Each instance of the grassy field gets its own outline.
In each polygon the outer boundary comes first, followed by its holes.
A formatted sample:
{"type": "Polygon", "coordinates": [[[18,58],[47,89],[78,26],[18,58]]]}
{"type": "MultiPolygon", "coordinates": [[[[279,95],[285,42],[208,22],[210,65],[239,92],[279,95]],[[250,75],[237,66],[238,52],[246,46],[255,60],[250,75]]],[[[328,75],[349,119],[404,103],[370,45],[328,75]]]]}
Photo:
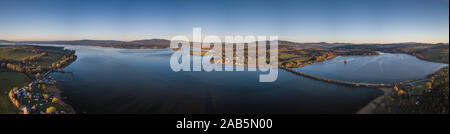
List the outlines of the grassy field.
{"type": "Polygon", "coordinates": [[[293,54],[292,52],[297,50],[290,50],[286,48],[280,48],[279,51],[279,61],[282,62],[287,62],[287,63],[296,61],[301,62],[305,61],[310,59],[312,57],[304,57],[301,55],[297,54],[293,54]]]}
{"type": "Polygon", "coordinates": [[[30,82],[30,80],[26,75],[22,73],[12,72],[0,72],[0,97],[0,114],[15,114],[16,112],[15,108],[9,100],[8,96],[7,95],[10,90],[14,87],[22,87],[30,82]]]}
{"type": "Polygon", "coordinates": [[[290,51],[285,48],[281,48],[280,50],[279,48],[279,59],[282,60],[288,60],[288,59],[301,57],[301,56],[293,54],[287,53],[290,51]]]}
{"type": "Polygon", "coordinates": [[[23,58],[28,57],[26,56],[30,56],[39,55],[34,53],[21,51],[19,50],[14,50],[16,49],[12,47],[8,47],[6,48],[0,48],[0,59],[4,59],[11,60],[19,61],[23,58]]]}
{"type": "Polygon", "coordinates": [[[62,58],[62,55],[58,54],[50,53],[46,56],[41,57],[39,63],[38,61],[36,65],[39,66],[46,67],[50,66],[53,62],[57,61],[62,58]]]}
{"type": "Polygon", "coordinates": [[[22,59],[26,57],[33,56],[38,56],[40,57],[33,61],[25,62],[29,64],[27,65],[31,64],[35,66],[39,66],[44,69],[50,68],[48,67],[52,65],[52,63],[53,63],[63,59],[63,56],[69,54],[69,52],[68,52],[61,47],[56,47],[36,46],[32,46],[21,45],[17,46],[13,46],[0,48],[0,63],[2,59],[3,60],[8,60],[13,63],[16,62],[16,63],[21,62],[22,59]],[[45,53],[45,56],[40,54],[45,53]]]}
{"type": "Polygon", "coordinates": [[[441,46],[439,47],[435,47],[427,49],[423,51],[418,52],[417,54],[420,56],[422,56],[423,59],[426,59],[432,61],[444,63],[449,63],[449,47],[447,46],[441,46]]]}

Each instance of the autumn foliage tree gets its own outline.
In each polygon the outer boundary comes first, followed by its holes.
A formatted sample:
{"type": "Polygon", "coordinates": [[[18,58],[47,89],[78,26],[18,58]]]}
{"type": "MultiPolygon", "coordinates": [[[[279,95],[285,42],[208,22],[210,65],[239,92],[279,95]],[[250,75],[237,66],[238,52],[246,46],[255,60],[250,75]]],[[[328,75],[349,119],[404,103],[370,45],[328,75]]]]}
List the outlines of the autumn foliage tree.
{"type": "Polygon", "coordinates": [[[51,106],[47,108],[46,109],[45,113],[48,114],[53,114],[56,110],[56,108],[52,106],[51,106]]]}

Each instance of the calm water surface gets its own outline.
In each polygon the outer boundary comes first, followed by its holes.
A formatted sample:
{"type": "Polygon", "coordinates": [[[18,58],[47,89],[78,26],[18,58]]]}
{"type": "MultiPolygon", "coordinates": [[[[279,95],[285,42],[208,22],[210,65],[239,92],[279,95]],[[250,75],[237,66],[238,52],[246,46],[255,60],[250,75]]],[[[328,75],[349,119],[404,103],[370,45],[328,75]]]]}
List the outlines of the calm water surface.
{"type": "Polygon", "coordinates": [[[448,66],[448,64],[430,62],[418,59],[414,56],[409,55],[405,54],[400,54],[384,53],[380,52],[379,51],[380,55],[372,56],[354,56],[344,57],[340,56],[330,60],[314,64],[299,68],[296,68],[296,70],[310,74],[326,78],[340,80],[357,82],[380,83],[397,83],[406,80],[419,78],[423,78],[427,75],[436,71],[437,71],[443,67],[448,66]],[[343,63],[347,59],[347,64],[343,63]]]}
{"type": "MultiPolygon", "coordinates": [[[[78,46],[68,46],[65,48],[75,50],[79,58],[65,69],[73,74],[54,73],[52,76],[59,80],[59,86],[67,97],[65,101],[73,106],[78,113],[353,113],[373,99],[382,94],[380,90],[372,88],[357,88],[332,84],[309,79],[279,69],[278,80],[271,83],[258,83],[260,72],[174,72],[170,69],[169,60],[173,51],[169,49],[149,50],[134,50],[78,46]]],[[[350,66],[354,64],[355,60],[349,60],[349,64],[344,66],[350,66]]]]}

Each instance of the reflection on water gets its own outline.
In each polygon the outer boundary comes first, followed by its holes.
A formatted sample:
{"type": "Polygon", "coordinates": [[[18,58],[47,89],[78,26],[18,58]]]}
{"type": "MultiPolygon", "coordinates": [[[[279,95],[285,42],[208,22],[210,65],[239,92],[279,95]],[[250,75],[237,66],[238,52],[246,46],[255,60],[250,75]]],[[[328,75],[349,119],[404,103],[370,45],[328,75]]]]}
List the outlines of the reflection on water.
{"type": "Polygon", "coordinates": [[[339,57],[323,62],[318,63],[295,69],[309,74],[331,79],[349,81],[358,82],[381,83],[393,83],[400,82],[405,80],[419,78],[423,78],[427,75],[436,71],[443,67],[448,66],[448,64],[430,62],[418,59],[415,57],[410,55],[404,54],[380,53],[380,55],[372,56],[359,56],[339,57]],[[344,64],[345,59],[348,63],[344,64]]]}
{"type": "Polygon", "coordinates": [[[67,102],[72,105],[80,113],[202,113],[332,113],[353,113],[376,97],[382,94],[380,90],[372,88],[356,88],[326,83],[309,79],[279,69],[278,81],[271,83],[258,83],[260,72],[174,72],[170,69],[169,60],[172,53],[172,49],[148,50],[132,50],[79,46],[67,46],[66,48],[75,50],[79,58],[64,70],[73,72],[73,80],[66,74],[56,73],[52,76],[59,80],[59,86],[64,92],[64,96],[68,97],[67,102]]]}

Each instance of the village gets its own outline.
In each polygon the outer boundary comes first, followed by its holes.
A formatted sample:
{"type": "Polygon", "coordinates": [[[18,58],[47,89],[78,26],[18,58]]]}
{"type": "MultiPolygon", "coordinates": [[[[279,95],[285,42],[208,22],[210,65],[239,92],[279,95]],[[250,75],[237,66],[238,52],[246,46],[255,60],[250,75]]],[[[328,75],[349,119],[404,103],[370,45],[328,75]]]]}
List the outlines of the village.
{"type": "Polygon", "coordinates": [[[64,114],[68,113],[60,103],[60,98],[56,97],[49,92],[47,88],[49,86],[53,86],[56,84],[56,80],[47,75],[54,71],[54,68],[41,75],[38,73],[35,80],[34,80],[26,86],[19,88],[14,88],[10,91],[8,95],[13,104],[19,109],[19,113],[28,114],[64,114]]]}

